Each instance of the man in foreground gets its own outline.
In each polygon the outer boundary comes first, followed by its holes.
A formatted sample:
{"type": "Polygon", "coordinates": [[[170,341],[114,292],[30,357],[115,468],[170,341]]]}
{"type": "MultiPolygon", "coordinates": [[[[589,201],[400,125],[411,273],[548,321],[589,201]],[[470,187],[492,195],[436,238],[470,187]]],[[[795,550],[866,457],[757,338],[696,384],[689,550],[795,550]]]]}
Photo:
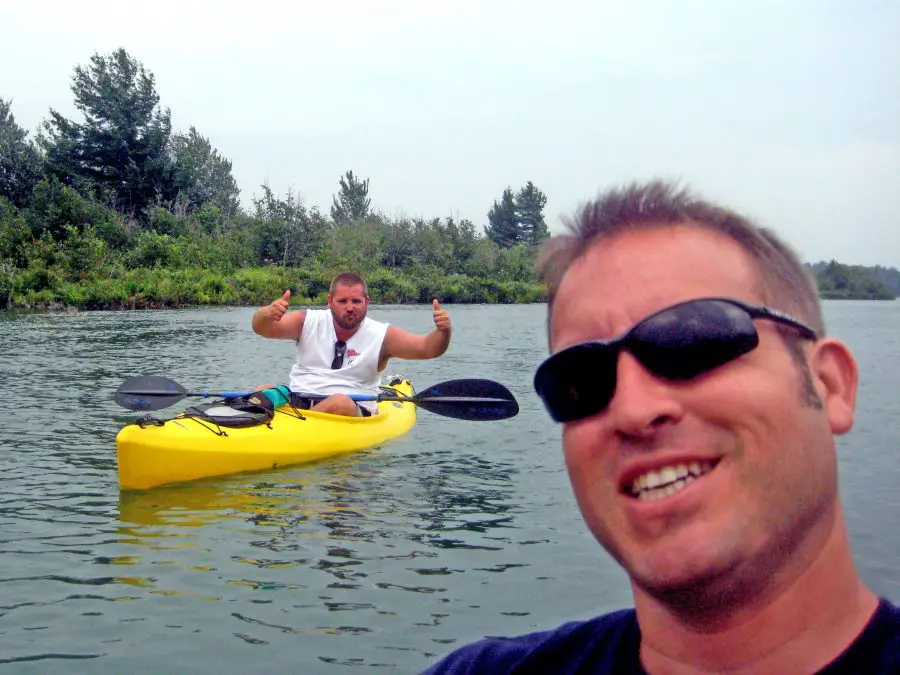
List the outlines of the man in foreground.
{"type": "Polygon", "coordinates": [[[433,314],[435,329],[425,336],[414,335],[394,326],[367,318],[369,298],[364,280],[356,274],[345,272],[334,278],[328,296],[326,310],[304,310],[288,312],[290,291],[255,313],[252,320],[253,331],[264,337],[297,341],[297,359],[290,372],[290,391],[328,396],[323,399],[298,397],[292,402],[300,407],[310,407],[316,411],[351,416],[367,416],[378,413],[375,401],[355,402],[348,394],[377,394],[382,375],[390,358],[429,359],[442,355],[448,348],[451,335],[449,314],[441,308],[437,299],[433,300],[433,314]]]}
{"type": "Polygon", "coordinates": [[[597,539],[630,576],[635,608],[517,638],[485,640],[455,651],[429,673],[900,673],[900,610],[865,587],[854,566],[839,495],[835,436],[851,430],[858,379],[855,361],[845,344],[825,336],[816,287],[793,252],[772,233],[738,215],[659,181],[608,191],[582,209],[565,234],[547,241],[538,266],[549,290],[548,331],[551,355],[536,371],[535,387],[554,421],[561,422],[566,465],[583,518],[597,539]]]}

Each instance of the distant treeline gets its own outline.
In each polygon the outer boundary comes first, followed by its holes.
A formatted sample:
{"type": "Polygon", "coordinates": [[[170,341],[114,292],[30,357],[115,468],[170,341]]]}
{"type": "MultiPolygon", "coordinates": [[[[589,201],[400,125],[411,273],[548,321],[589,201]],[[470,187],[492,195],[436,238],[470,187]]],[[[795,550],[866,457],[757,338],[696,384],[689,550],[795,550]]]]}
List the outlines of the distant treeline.
{"type": "MultiPolygon", "coordinates": [[[[354,270],[367,277],[373,301],[387,303],[429,302],[435,296],[445,302],[523,303],[544,301],[545,296],[532,268],[539,244],[549,235],[543,213],[548,197],[530,181],[515,190],[508,186],[486,211],[486,221],[477,226],[470,221],[451,218],[389,218],[371,207],[368,181],[349,171],[341,177],[328,215],[305,205],[293,191],[278,196],[265,184],[248,209],[242,208],[231,164],[193,126],[186,132],[172,131],[170,110],[160,106],[153,75],[121,48],[106,56],[95,54],[86,66],[75,66],[71,89],[82,120],[72,120],[51,109],[35,140],[15,122],[11,102],[0,97],[0,308],[74,308],[95,309],[149,308],[207,304],[263,304],[290,288],[297,303],[324,303],[330,280],[337,271],[354,270]]],[[[812,266],[826,297],[893,297],[900,294],[900,273],[893,269],[849,267],[833,261],[812,266]]]]}
{"type": "Polygon", "coordinates": [[[827,299],[870,299],[889,300],[900,296],[900,273],[897,269],[880,266],[868,267],[856,265],[845,265],[832,260],[828,262],[821,261],[808,266],[815,276],[821,296],[827,299]]]}

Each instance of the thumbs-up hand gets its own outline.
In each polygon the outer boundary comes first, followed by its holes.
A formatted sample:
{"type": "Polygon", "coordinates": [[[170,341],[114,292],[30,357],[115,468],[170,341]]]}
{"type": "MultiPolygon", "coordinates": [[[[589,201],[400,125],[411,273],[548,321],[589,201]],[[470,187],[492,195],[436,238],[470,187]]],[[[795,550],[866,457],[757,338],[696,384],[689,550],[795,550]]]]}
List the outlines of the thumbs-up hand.
{"type": "Polygon", "coordinates": [[[269,305],[271,318],[275,321],[280,321],[280,320],[288,310],[290,295],[291,297],[291,291],[287,290],[282,296],[274,301],[269,305]]]}
{"type": "Polygon", "coordinates": [[[438,300],[435,298],[433,301],[433,318],[436,329],[442,332],[449,332],[451,329],[451,324],[449,315],[446,310],[442,309],[438,300]]]}

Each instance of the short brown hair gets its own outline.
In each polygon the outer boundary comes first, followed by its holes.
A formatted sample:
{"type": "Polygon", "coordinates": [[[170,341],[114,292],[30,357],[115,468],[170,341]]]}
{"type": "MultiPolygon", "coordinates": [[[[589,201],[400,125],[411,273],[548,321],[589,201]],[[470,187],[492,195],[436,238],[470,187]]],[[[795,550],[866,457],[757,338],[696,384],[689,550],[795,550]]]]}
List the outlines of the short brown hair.
{"type": "Polygon", "coordinates": [[[330,287],[329,292],[333,294],[338,285],[351,286],[362,285],[364,296],[368,297],[367,285],[362,277],[352,272],[342,272],[333,278],[330,287]]]}
{"type": "Polygon", "coordinates": [[[635,182],[601,192],[597,198],[581,207],[573,219],[566,221],[566,233],[552,237],[543,244],[536,265],[539,276],[546,283],[548,292],[548,320],[561,281],[572,264],[595,242],[623,232],[677,224],[694,225],[720,233],[733,240],[746,252],[757,272],[760,294],[764,303],[795,315],[810,324],[821,337],[825,333],[818,292],[815,282],[794,251],[772,231],[757,225],[747,218],[733,211],[698,197],[688,189],[663,180],[654,180],[644,183],[635,182]]]}

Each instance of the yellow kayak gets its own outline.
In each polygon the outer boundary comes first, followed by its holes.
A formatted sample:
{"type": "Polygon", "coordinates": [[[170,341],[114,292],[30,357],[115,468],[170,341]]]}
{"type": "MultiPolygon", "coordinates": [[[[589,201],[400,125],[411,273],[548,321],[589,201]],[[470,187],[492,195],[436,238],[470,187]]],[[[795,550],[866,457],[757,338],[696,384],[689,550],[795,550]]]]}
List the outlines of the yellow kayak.
{"type": "Polygon", "coordinates": [[[345,417],[306,410],[296,411],[288,405],[277,407],[271,421],[243,427],[220,425],[202,416],[193,415],[190,408],[172,419],[130,424],[121,429],[116,437],[119,483],[122,490],[138,490],[214,476],[273,469],[284,466],[315,461],[377,445],[409,431],[416,423],[415,403],[390,400],[392,393],[409,398],[415,393],[409,379],[394,378],[389,386],[381,387],[385,396],[378,404],[378,414],[370,417],[345,417]]]}

